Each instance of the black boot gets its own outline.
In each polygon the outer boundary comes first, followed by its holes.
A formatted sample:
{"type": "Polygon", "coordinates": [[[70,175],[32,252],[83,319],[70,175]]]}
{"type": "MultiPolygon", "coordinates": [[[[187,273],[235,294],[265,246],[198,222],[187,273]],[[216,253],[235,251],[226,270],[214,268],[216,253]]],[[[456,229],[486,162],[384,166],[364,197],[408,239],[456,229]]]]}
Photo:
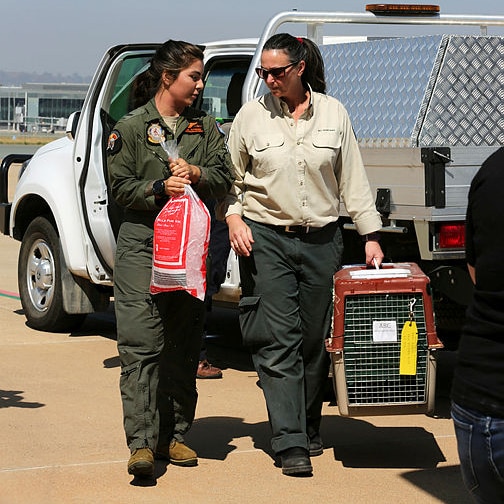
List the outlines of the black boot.
{"type": "Polygon", "coordinates": [[[282,473],[286,475],[297,476],[306,476],[312,474],[312,467],[308,453],[306,449],[299,447],[291,447],[279,453],[282,467],[282,473]]]}

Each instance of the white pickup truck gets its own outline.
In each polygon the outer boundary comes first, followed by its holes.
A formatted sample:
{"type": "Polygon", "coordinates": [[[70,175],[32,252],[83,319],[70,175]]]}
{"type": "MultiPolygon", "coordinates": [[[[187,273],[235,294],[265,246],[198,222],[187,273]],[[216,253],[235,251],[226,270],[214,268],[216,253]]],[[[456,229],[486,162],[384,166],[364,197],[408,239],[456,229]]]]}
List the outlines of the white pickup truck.
{"type": "MultiPolygon", "coordinates": [[[[196,105],[228,124],[244,101],[252,100],[265,91],[253,69],[259,65],[261,46],[274,32],[283,31],[307,36],[319,43],[325,60],[329,93],[339,98],[349,111],[383,221],[382,246],[388,261],[412,261],[418,263],[431,280],[438,330],[461,322],[471,287],[465,268],[463,240],[466,199],[470,180],[484,159],[504,143],[502,123],[504,36],[487,34],[487,26],[500,31],[504,25],[504,16],[450,16],[431,12],[389,16],[384,12],[291,12],[279,13],[269,21],[258,39],[207,43],[205,54],[205,91],[196,105]],[[373,24],[390,26],[383,37],[356,36],[347,40],[329,36],[324,30],[346,24],[359,26],[369,33],[373,24]],[[444,28],[439,34],[391,38],[393,26],[444,28]],[[454,35],[459,30],[481,30],[477,35],[454,35]]],[[[129,111],[132,80],[147,67],[157,44],[127,44],[109,48],[99,64],[81,111],[75,112],[68,118],[67,136],[43,146],[32,156],[7,156],[0,167],[0,231],[21,242],[18,268],[19,294],[29,326],[46,331],[62,331],[78,326],[90,312],[106,310],[112,297],[115,244],[122,213],[111,198],[107,185],[105,146],[108,133],[118,119],[129,111]],[[25,161],[12,201],[8,201],[8,169],[13,163],[25,161]]],[[[346,264],[363,262],[362,245],[348,217],[343,216],[346,264]]],[[[235,302],[239,294],[239,275],[233,255],[228,260],[228,275],[216,298],[235,302]]]]}

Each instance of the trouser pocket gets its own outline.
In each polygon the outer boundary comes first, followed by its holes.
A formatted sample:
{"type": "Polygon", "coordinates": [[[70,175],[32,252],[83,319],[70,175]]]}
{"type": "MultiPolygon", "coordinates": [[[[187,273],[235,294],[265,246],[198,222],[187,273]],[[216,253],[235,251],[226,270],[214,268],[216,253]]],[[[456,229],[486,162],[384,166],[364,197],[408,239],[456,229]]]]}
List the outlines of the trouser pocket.
{"type": "Polygon", "coordinates": [[[241,298],[239,305],[239,321],[242,334],[243,344],[250,347],[266,346],[274,341],[272,334],[262,306],[262,301],[260,296],[250,296],[241,298]]]}
{"type": "Polygon", "coordinates": [[[454,425],[456,435],[458,452],[461,465],[461,471],[464,482],[468,490],[472,492],[479,486],[473,465],[474,454],[472,452],[474,429],[474,419],[471,419],[462,408],[453,402],[452,407],[451,414],[454,425]]]}

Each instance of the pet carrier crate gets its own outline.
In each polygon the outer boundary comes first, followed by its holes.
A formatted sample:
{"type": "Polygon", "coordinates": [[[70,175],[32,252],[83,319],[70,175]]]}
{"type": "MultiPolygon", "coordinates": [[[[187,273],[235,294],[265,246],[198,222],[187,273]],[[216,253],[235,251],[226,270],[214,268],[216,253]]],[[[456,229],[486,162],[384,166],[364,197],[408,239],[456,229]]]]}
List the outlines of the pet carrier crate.
{"type": "Polygon", "coordinates": [[[436,374],[436,359],[435,350],[443,347],[436,333],[428,278],[415,263],[383,264],[380,269],[370,269],[363,266],[347,266],[334,275],[334,312],[332,333],[325,346],[331,355],[333,381],[339,409],[341,416],[357,416],[395,414],[430,413],[434,410],[436,374]]]}

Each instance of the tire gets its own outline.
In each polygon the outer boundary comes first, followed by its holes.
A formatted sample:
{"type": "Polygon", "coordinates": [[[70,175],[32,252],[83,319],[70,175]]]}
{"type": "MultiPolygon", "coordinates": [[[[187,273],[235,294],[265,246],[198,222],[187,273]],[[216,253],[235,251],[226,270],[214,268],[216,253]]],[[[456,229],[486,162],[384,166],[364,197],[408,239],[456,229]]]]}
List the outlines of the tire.
{"type": "Polygon", "coordinates": [[[64,332],[74,329],[83,323],[86,314],[67,314],[63,308],[62,277],[61,273],[62,255],[59,237],[53,225],[44,217],[36,217],[29,225],[23,237],[20,248],[18,267],[18,283],[21,302],[28,326],[38,330],[52,332],[64,332]]]}

